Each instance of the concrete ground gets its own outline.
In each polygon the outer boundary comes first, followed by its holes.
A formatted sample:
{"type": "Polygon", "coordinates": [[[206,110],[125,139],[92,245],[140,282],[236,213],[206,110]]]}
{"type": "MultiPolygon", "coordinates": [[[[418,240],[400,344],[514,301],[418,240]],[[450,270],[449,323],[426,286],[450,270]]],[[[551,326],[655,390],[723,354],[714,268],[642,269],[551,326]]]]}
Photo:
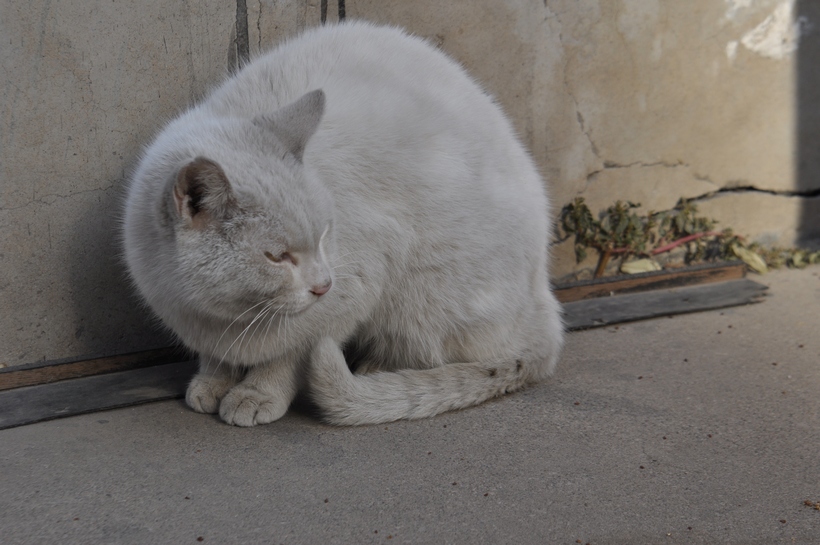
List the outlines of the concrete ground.
{"type": "Polygon", "coordinates": [[[608,544],[677,543],[820,543],[820,512],[803,503],[820,500],[820,267],[784,272],[754,278],[772,287],[763,304],[655,320],[570,334],[560,369],[551,381],[476,408],[421,421],[357,428],[331,428],[303,414],[290,414],[275,424],[249,429],[234,428],[186,409],[181,401],[165,402],[47,422],[0,432],[0,543],[36,543],[470,543],[608,544]]]}

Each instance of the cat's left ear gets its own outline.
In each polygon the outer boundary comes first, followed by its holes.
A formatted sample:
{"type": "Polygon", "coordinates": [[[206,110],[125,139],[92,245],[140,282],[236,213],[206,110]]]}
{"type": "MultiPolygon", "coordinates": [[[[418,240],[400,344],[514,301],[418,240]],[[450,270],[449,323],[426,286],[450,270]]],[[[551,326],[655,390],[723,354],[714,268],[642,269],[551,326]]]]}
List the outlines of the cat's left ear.
{"type": "Polygon", "coordinates": [[[325,93],[320,89],[305,94],[294,102],[271,114],[259,115],[252,120],[254,124],[273,132],[291,153],[301,162],[305,147],[308,141],[316,130],[323,114],[325,105],[325,93]]]}
{"type": "Polygon", "coordinates": [[[189,227],[202,228],[210,221],[215,219],[220,220],[227,218],[236,206],[236,201],[230,184],[223,170],[216,162],[204,157],[198,157],[181,168],[177,174],[172,191],[172,198],[173,208],[177,217],[183,220],[189,227]]]}

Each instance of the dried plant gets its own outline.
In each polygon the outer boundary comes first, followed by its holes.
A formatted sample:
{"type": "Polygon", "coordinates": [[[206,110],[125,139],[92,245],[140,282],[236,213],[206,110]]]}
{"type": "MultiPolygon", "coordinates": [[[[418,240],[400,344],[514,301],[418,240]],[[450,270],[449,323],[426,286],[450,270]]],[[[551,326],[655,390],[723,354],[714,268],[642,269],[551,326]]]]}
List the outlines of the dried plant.
{"type": "Polygon", "coordinates": [[[697,215],[697,206],[683,198],[672,209],[658,212],[651,211],[644,215],[638,213],[641,204],[620,200],[600,213],[596,219],[581,196],[562,208],[559,223],[564,235],[562,241],[574,236],[574,245],[577,262],[586,260],[588,248],[598,252],[599,258],[594,277],[601,277],[612,256],[619,256],[623,261],[630,257],[641,257],[648,258],[681,247],[685,250],[683,259],[686,264],[705,261],[741,259],[758,272],[786,265],[790,267],[800,267],[820,262],[820,253],[801,249],[766,248],[756,243],[746,244],[745,239],[735,234],[731,229],[715,230],[715,220],[697,215]]]}

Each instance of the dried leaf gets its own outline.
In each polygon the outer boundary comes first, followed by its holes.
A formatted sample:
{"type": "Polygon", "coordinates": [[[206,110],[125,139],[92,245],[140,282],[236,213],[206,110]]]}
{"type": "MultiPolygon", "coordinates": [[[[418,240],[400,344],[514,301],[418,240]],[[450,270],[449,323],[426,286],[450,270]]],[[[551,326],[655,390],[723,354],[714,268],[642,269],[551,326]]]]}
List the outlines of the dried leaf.
{"type": "Polygon", "coordinates": [[[663,269],[658,263],[651,259],[645,258],[625,263],[621,266],[621,272],[629,274],[635,274],[656,271],[663,269]]]}
{"type": "Polygon", "coordinates": [[[753,270],[761,274],[767,273],[768,268],[764,260],[756,253],[750,250],[735,244],[732,248],[733,253],[753,270]]]}

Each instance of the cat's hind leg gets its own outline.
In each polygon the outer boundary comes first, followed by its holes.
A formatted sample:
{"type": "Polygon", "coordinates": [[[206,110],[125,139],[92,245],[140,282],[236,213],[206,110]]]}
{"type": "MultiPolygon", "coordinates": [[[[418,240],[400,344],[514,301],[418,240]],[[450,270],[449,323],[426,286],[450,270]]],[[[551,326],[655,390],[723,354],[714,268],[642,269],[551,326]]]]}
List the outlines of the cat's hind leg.
{"type": "Polygon", "coordinates": [[[220,402],[227,392],[237,384],[242,377],[242,371],[228,364],[206,355],[200,355],[199,370],[190,383],[186,392],[186,404],[196,412],[212,414],[216,413],[219,409],[220,402]]]}
{"type": "Polygon", "coordinates": [[[284,415],[297,393],[299,377],[297,370],[297,361],[278,361],[251,367],[247,372],[245,379],[230,390],[219,405],[219,414],[222,420],[229,424],[246,427],[273,422],[284,415]]]}

